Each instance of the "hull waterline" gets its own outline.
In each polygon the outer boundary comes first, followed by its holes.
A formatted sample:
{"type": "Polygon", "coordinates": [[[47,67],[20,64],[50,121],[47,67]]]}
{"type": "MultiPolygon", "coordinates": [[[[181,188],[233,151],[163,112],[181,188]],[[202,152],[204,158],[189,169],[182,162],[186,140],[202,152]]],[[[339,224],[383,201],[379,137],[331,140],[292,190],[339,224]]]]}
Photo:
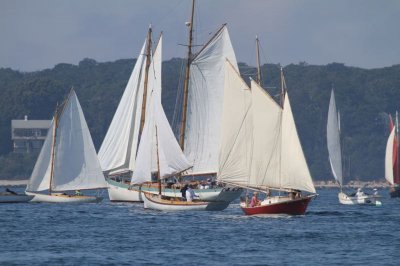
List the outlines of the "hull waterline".
{"type": "Polygon", "coordinates": [[[103,198],[101,197],[92,196],[76,195],[68,195],[59,193],[51,194],[43,194],[30,192],[26,192],[27,196],[28,195],[34,196],[31,202],[55,203],[96,203],[101,202],[103,198]]]}
{"type": "Polygon", "coordinates": [[[304,215],[308,206],[309,202],[317,195],[309,195],[311,196],[300,197],[302,198],[291,199],[288,197],[274,197],[268,198],[262,202],[260,206],[251,207],[246,205],[246,203],[242,202],[241,207],[243,211],[246,215],[274,214],[302,215],[304,215]]]}

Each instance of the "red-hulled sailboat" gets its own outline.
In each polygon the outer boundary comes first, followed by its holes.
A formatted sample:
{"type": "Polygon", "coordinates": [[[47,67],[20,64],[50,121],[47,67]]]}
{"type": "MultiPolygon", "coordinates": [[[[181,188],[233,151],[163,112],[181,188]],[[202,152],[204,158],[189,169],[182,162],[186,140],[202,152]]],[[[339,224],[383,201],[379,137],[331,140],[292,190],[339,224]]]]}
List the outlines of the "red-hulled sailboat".
{"type": "Polygon", "coordinates": [[[398,114],[396,111],[396,120],[394,124],[391,115],[389,125],[390,134],[387,142],[385,160],[385,176],[386,180],[390,183],[391,187],[390,191],[390,195],[392,198],[396,197],[400,197],[400,180],[399,157],[398,152],[399,148],[398,135],[399,134],[398,129],[398,114]]]}
{"type": "MultiPolygon", "coordinates": [[[[220,158],[222,165],[240,164],[247,167],[248,171],[247,175],[240,171],[227,175],[219,174],[219,181],[239,186],[267,194],[265,199],[257,204],[250,204],[248,200],[241,202],[241,208],[246,215],[263,214],[304,214],[311,199],[315,197],[316,193],[308,167],[305,159],[296,128],[292,112],[282,69],[281,70],[281,104],[277,103],[257,82],[252,80],[250,90],[233,67],[226,67],[225,82],[225,88],[231,88],[232,94],[242,92],[241,103],[236,103],[229,114],[236,117],[237,128],[235,131],[231,126],[229,133],[222,127],[224,142],[227,146],[223,148],[220,158]],[[301,195],[302,192],[309,195],[301,195]]],[[[260,73],[257,78],[260,82],[260,73]]]]}

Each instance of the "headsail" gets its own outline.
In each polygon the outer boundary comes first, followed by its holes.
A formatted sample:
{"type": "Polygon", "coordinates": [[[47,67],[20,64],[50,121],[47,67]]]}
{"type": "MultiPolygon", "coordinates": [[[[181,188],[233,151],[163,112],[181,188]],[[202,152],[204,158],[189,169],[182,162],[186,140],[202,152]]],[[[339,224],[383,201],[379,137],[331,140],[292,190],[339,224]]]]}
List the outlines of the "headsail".
{"type": "Polygon", "coordinates": [[[99,158],[103,171],[129,170],[133,171],[135,164],[135,159],[139,138],[139,133],[144,84],[144,73],[146,61],[145,49],[146,45],[146,41],[145,41],[142,48],[122,97],[112,121],[98,153],[99,158]]]}
{"type": "Polygon", "coordinates": [[[133,173],[131,182],[136,184],[151,181],[151,173],[158,172],[157,161],[157,152],[156,148],[158,147],[160,174],[161,178],[170,176],[188,169],[190,165],[184,156],[174,135],[163,109],[161,102],[161,63],[162,59],[161,54],[162,40],[161,37],[159,43],[153,56],[153,59],[149,69],[148,89],[150,94],[148,98],[148,103],[146,113],[146,119],[140,142],[136,159],[137,164],[133,173]]]}
{"type": "Polygon", "coordinates": [[[35,191],[41,191],[48,190],[50,186],[51,164],[51,155],[53,138],[54,126],[54,120],[53,120],[49,129],[45,140],[29,180],[26,190],[34,192],[35,191]]]}
{"type": "Polygon", "coordinates": [[[223,109],[221,131],[221,151],[219,157],[219,170],[217,176],[218,180],[228,183],[239,184],[243,186],[247,185],[250,173],[253,139],[253,124],[251,106],[251,93],[250,89],[242,79],[240,75],[232,64],[226,59],[225,68],[225,80],[223,109]]]}
{"type": "Polygon", "coordinates": [[[225,60],[228,59],[237,71],[238,69],[235,56],[226,26],[224,25],[203,49],[196,55],[191,64],[190,73],[189,89],[184,152],[189,161],[193,163],[193,167],[189,174],[215,173],[219,171],[218,161],[220,150],[222,114],[222,108],[224,100],[224,86],[225,60]]]}
{"type": "Polygon", "coordinates": [[[330,101],[328,114],[327,129],[327,144],[329,156],[329,159],[333,175],[341,187],[343,185],[342,166],[341,150],[340,139],[340,127],[338,117],[338,113],[336,108],[334,92],[332,88],[330,101]]]}

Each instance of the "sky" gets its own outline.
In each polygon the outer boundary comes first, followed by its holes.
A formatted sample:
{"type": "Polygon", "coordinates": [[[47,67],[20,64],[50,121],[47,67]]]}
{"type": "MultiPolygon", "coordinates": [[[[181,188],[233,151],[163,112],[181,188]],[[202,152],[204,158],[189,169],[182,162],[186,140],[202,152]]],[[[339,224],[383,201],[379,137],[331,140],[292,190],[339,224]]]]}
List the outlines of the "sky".
{"type": "MultiPolygon", "coordinates": [[[[194,32],[196,46],[204,44],[223,23],[228,23],[228,28],[238,61],[255,65],[255,36],[258,35],[261,43],[261,63],[279,63],[283,65],[302,62],[319,65],[337,62],[352,66],[367,68],[378,68],[400,63],[400,1],[395,0],[196,0],[194,32]]],[[[163,30],[163,56],[165,60],[175,57],[184,57],[187,49],[180,44],[187,44],[187,28],[184,23],[189,20],[191,0],[6,0],[0,0],[0,67],[9,67],[16,70],[33,71],[50,68],[59,63],[67,63],[78,64],[83,58],[92,58],[99,62],[114,61],[120,59],[136,58],[144,41],[149,24],[152,24],[155,39],[163,30]]]]}

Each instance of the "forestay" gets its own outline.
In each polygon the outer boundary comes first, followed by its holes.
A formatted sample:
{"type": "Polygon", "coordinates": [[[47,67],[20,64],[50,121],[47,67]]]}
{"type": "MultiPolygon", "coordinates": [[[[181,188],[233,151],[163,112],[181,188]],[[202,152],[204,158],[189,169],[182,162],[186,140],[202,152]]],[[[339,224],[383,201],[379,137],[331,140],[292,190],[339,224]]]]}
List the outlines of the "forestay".
{"type": "Polygon", "coordinates": [[[235,56],[226,26],[223,26],[220,30],[200,52],[193,60],[191,64],[189,85],[187,117],[186,125],[184,153],[193,166],[189,174],[216,173],[219,169],[218,162],[221,144],[221,135],[222,113],[224,98],[224,84],[225,60],[228,59],[237,71],[238,69],[235,56]]]}
{"type": "Polygon", "coordinates": [[[341,187],[343,185],[342,166],[341,152],[340,137],[340,127],[338,117],[338,113],[336,108],[334,92],[332,89],[331,95],[328,114],[327,129],[327,144],[329,156],[329,159],[333,175],[341,187]]]}
{"type": "Polygon", "coordinates": [[[103,171],[133,170],[135,166],[135,159],[138,145],[139,137],[140,120],[142,111],[142,105],[144,86],[144,77],[146,58],[145,52],[146,42],[145,41],[141,50],[122,97],[112,121],[98,153],[99,158],[103,171]]]}

